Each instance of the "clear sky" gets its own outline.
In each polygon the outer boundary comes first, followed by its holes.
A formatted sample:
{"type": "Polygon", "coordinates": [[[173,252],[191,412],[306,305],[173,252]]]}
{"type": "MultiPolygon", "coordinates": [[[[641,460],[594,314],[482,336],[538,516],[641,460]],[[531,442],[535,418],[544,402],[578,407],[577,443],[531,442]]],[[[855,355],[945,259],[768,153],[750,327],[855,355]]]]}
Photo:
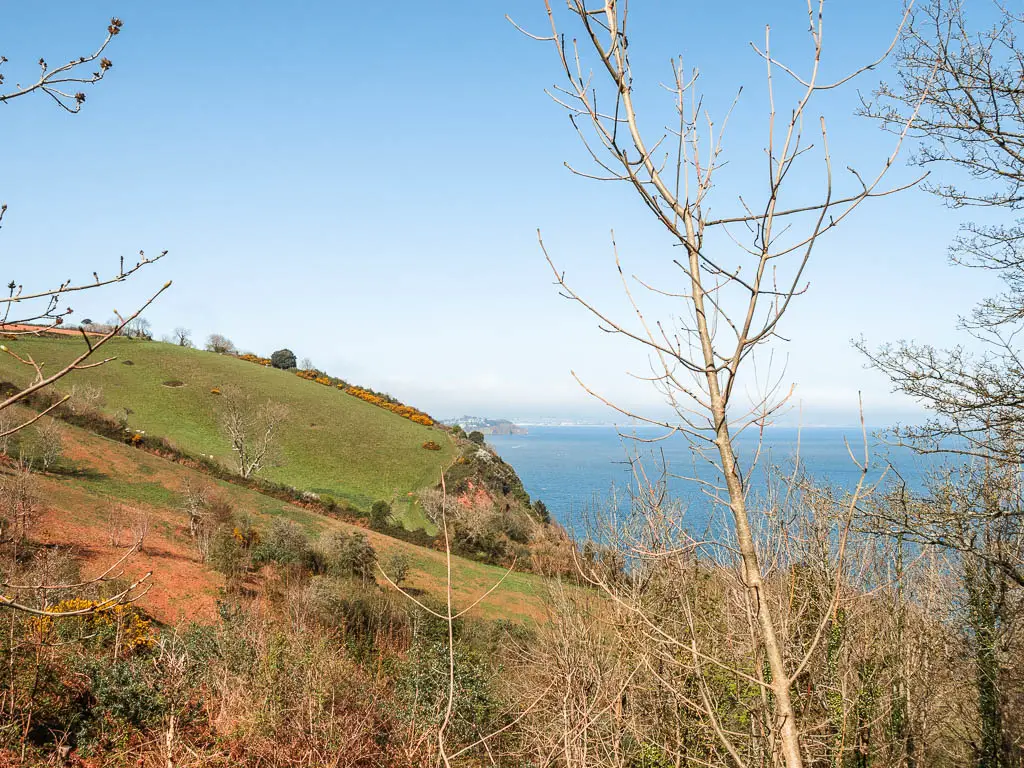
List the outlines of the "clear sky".
{"type": "MultiPolygon", "coordinates": [[[[573,177],[562,162],[583,163],[586,157],[563,111],[543,93],[559,78],[551,47],[522,37],[503,16],[543,33],[546,21],[542,0],[480,0],[442,3],[60,2],[3,4],[0,37],[7,83],[30,80],[40,55],[55,63],[93,50],[112,15],[125,21],[108,54],[115,65],[76,117],[64,114],[42,95],[0,105],[0,196],[10,207],[0,238],[4,278],[31,285],[112,272],[120,255],[170,250],[169,259],[127,284],[74,298],[75,317],[99,320],[130,309],[168,278],[175,284],[147,314],[159,336],[182,324],[200,341],[213,331],[227,335],[242,349],[266,354],[285,345],[330,373],[385,391],[443,418],[468,413],[527,420],[540,417],[613,418],[579,390],[569,370],[626,404],[656,409],[657,396],[624,375],[644,360],[557,294],[535,238],[539,226],[554,257],[595,303],[622,308],[608,235],[613,227],[628,271],[654,274],[675,255],[658,226],[626,188],[573,177]]],[[[872,343],[906,337],[945,345],[954,341],[955,318],[993,287],[980,276],[947,265],[945,250],[964,214],[914,190],[867,206],[820,244],[812,261],[809,293],[798,301],[782,330],[791,342],[778,345],[808,424],[845,424],[855,420],[857,390],[864,392],[869,422],[877,424],[912,413],[879,373],[868,371],[848,341],[862,334],[872,343]]],[[[746,88],[726,138],[730,184],[743,190],[754,178],[765,129],[764,65],[747,45],[772,24],[775,50],[802,66],[808,59],[804,0],[728,3],[635,2],[631,10],[637,97],[656,116],[671,105],[657,83],[668,79],[671,55],[700,68],[708,107],[719,116],[741,84],[746,88]]],[[[897,0],[836,0],[827,4],[825,72],[840,74],[884,51],[900,18],[897,0]]],[[[857,91],[823,99],[837,167],[877,168],[889,152],[891,139],[854,115],[857,91]]],[[[856,82],[865,94],[888,72],[882,68],[856,82]]],[[[913,177],[901,162],[893,181],[913,177]]]]}

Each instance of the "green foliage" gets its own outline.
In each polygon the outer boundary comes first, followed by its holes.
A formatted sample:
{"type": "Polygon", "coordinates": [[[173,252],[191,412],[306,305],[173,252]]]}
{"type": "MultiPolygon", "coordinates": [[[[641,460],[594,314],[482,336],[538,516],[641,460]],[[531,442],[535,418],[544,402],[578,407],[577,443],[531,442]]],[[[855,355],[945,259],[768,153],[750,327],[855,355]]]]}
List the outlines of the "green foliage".
{"type": "Polygon", "coordinates": [[[389,555],[382,564],[383,570],[399,587],[408,575],[411,565],[411,561],[407,554],[401,551],[396,551],[389,555]]]}
{"type": "Polygon", "coordinates": [[[370,510],[370,516],[369,521],[372,528],[376,530],[380,530],[386,528],[390,523],[392,513],[392,509],[389,503],[382,500],[378,500],[373,503],[370,510]]]}
{"type": "Polygon", "coordinates": [[[451,432],[455,437],[460,438],[465,438],[466,436],[465,430],[459,425],[457,424],[451,427],[451,432]]]}
{"type": "Polygon", "coordinates": [[[212,566],[226,577],[229,587],[233,587],[241,576],[249,569],[252,559],[252,550],[260,544],[261,537],[252,520],[247,516],[237,520],[233,516],[216,528],[211,538],[209,560],[212,566]]]}
{"type": "Polygon", "coordinates": [[[485,437],[483,433],[479,431],[474,430],[468,434],[468,439],[476,445],[483,446],[485,442],[485,437]]]}
{"type": "Polygon", "coordinates": [[[296,369],[297,365],[296,356],[291,350],[285,348],[274,352],[270,358],[272,367],[277,369],[290,370],[296,369]]]}
{"type": "Polygon", "coordinates": [[[158,725],[165,709],[165,704],[152,671],[153,665],[151,659],[135,658],[117,661],[112,664],[107,660],[101,660],[89,665],[89,670],[92,681],[92,693],[96,703],[92,715],[97,721],[104,718],[137,728],[158,725]]]}
{"type": "Polygon", "coordinates": [[[208,560],[212,567],[225,576],[229,582],[241,576],[245,569],[247,560],[245,551],[238,540],[233,536],[230,530],[222,528],[217,530],[211,539],[210,550],[208,560]]]}
{"type": "MultiPolygon", "coordinates": [[[[400,669],[396,687],[396,691],[407,718],[436,727],[443,721],[448,696],[449,678],[449,655],[447,631],[444,623],[432,617],[424,617],[406,662],[400,669]]],[[[447,733],[451,743],[468,743],[479,738],[479,734],[493,730],[500,711],[500,701],[492,685],[493,673],[485,662],[486,655],[456,633],[454,650],[455,662],[455,692],[453,713],[447,733]]]]}
{"type": "Polygon", "coordinates": [[[305,531],[297,522],[283,518],[276,518],[272,520],[270,528],[253,550],[252,562],[255,567],[267,562],[274,562],[280,565],[313,571],[318,568],[318,559],[315,555],[305,531]]]}
{"type": "Polygon", "coordinates": [[[650,743],[643,743],[634,747],[635,754],[629,760],[627,764],[630,768],[673,768],[676,763],[660,746],[650,743]]]}
{"type": "Polygon", "coordinates": [[[340,577],[356,577],[365,582],[374,582],[375,568],[377,560],[375,551],[363,533],[347,533],[343,531],[331,531],[321,545],[326,571],[332,575],[340,577]]]}

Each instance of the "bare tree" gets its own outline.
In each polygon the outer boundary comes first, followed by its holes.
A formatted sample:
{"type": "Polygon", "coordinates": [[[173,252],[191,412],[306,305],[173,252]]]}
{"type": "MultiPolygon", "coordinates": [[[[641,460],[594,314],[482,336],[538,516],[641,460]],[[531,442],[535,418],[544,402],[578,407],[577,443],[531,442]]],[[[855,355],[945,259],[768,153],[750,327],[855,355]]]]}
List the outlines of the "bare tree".
{"type": "Polygon", "coordinates": [[[910,111],[922,104],[914,118],[914,133],[921,145],[913,159],[918,165],[946,173],[927,187],[951,208],[994,208],[1017,216],[1013,223],[965,223],[949,254],[955,264],[998,273],[1006,287],[1003,293],[983,301],[960,325],[980,343],[982,352],[973,354],[960,346],[949,349],[903,340],[872,350],[863,341],[859,346],[875,366],[890,376],[896,388],[925,404],[935,417],[920,425],[899,426],[895,435],[919,451],[942,452],[1019,462],[1024,441],[1024,395],[1020,386],[1024,371],[1018,333],[1024,317],[1024,222],[1017,213],[1024,207],[1024,55],[1018,40],[1024,17],[1008,6],[992,3],[996,18],[990,26],[975,30],[968,25],[963,0],[932,0],[912,13],[897,55],[897,77],[893,83],[883,84],[865,111],[891,130],[903,124],[910,111]]]}
{"type": "Polygon", "coordinates": [[[209,504],[209,489],[205,484],[199,483],[187,476],[183,489],[183,500],[182,505],[189,519],[189,532],[193,540],[197,538],[202,527],[206,511],[209,504]]]}
{"type": "Polygon", "coordinates": [[[148,340],[153,339],[152,326],[148,319],[141,317],[137,317],[126,325],[123,331],[123,335],[129,338],[148,340]]]}
{"type": "Polygon", "coordinates": [[[191,337],[191,330],[182,326],[178,326],[174,330],[173,338],[175,343],[179,346],[187,348],[191,348],[194,346],[191,337]]]}
{"type": "Polygon", "coordinates": [[[111,547],[118,548],[124,546],[123,535],[129,521],[128,515],[123,507],[118,504],[114,504],[107,510],[106,521],[107,531],[109,543],[111,547]]]}
{"type": "Polygon", "coordinates": [[[897,55],[896,79],[881,86],[864,111],[890,130],[907,116],[909,105],[921,103],[913,126],[920,148],[912,161],[933,171],[927,189],[952,209],[991,209],[999,213],[999,223],[966,221],[948,251],[953,264],[998,273],[1004,292],[983,301],[958,322],[978,351],[902,340],[871,349],[863,339],[858,346],[874,367],[888,375],[895,388],[926,406],[930,416],[921,424],[898,425],[892,432],[896,441],[919,452],[943,454],[953,465],[932,478],[923,493],[897,487],[884,504],[867,510],[866,522],[889,537],[952,553],[962,597],[954,603],[972,655],[975,706],[966,708],[978,727],[967,729],[975,765],[1000,767],[1018,763],[1024,747],[1009,736],[1021,727],[1010,718],[1017,685],[1007,673],[1022,674],[1006,639],[1020,632],[1022,591],[1024,587],[1024,510],[1019,469],[1024,458],[1024,351],[1018,342],[1024,316],[1024,209],[1024,52],[1018,40],[1024,21],[1018,10],[995,2],[988,7],[991,23],[973,29],[962,0],[932,0],[912,13],[897,55]]]}
{"type": "Polygon", "coordinates": [[[32,430],[28,440],[24,441],[22,452],[27,454],[26,458],[33,464],[39,467],[45,472],[55,465],[60,459],[63,454],[63,428],[56,419],[48,418],[36,424],[32,430]]]}
{"type": "MultiPolygon", "coordinates": [[[[746,428],[762,428],[788,399],[777,371],[766,381],[748,380],[761,389],[749,404],[742,402],[742,385],[757,349],[778,338],[779,326],[793,299],[805,291],[805,268],[820,237],[840,225],[863,202],[910,186],[882,188],[881,181],[892,166],[907,126],[873,175],[851,174],[849,192],[834,190],[832,155],[824,118],[811,118],[811,104],[820,93],[835,89],[884,60],[897,40],[877,59],[833,82],[822,81],[820,65],[823,48],[823,2],[807,7],[812,52],[806,75],[773,57],[767,29],[763,47],[751,46],[766,64],[768,103],[763,185],[742,192],[734,215],[711,216],[712,208],[731,207],[715,194],[722,158],[725,118],[718,125],[703,109],[696,70],[688,72],[679,60],[673,61],[669,90],[675,107],[675,126],[648,138],[636,99],[625,3],[613,0],[592,4],[582,0],[568,0],[568,12],[580,30],[571,45],[546,1],[552,34],[534,37],[552,45],[565,78],[552,97],[566,109],[597,169],[579,175],[628,184],[679,249],[680,256],[670,259],[685,286],[679,289],[660,288],[625,272],[612,236],[616,265],[631,311],[631,319],[617,319],[576,292],[548,252],[544,251],[562,294],[595,316],[602,330],[634,341],[649,353],[653,370],[648,376],[674,411],[672,419],[647,416],[619,407],[581,382],[587,391],[622,414],[687,437],[697,452],[720,471],[720,483],[701,481],[711,501],[727,510],[735,539],[721,544],[721,553],[735,553],[736,577],[744,588],[758,653],[763,653],[765,669],[754,677],[774,711],[766,733],[773,757],[791,768],[804,765],[800,732],[809,728],[794,703],[794,681],[817,642],[804,646],[787,640],[765,583],[767,568],[755,534],[756,511],[747,503],[750,461],[742,462],[733,442],[746,428]],[[638,297],[638,291],[680,303],[672,322],[649,316],[638,297]],[[795,181],[793,170],[813,159],[818,161],[820,192],[808,200],[806,178],[795,181]],[[818,126],[818,144],[808,143],[803,132],[805,124],[818,126]],[[792,94],[791,106],[777,113],[776,100],[792,94]]],[[[727,753],[741,764],[728,732],[717,727],[716,735],[727,753]]]]}
{"type": "Polygon", "coordinates": [[[143,509],[139,509],[134,511],[130,521],[130,528],[132,533],[134,545],[138,551],[144,552],[145,542],[150,530],[151,520],[151,516],[149,512],[143,509]]]}
{"type": "Polygon", "coordinates": [[[236,390],[224,390],[221,414],[221,424],[223,432],[230,442],[232,451],[236,454],[238,472],[241,477],[248,479],[276,460],[281,427],[289,414],[285,405],[268,400],[260,402],[249,394],[236,390]]]}
{"type": "Polygon", "coordinates": [[[220,354],[233,354],[236,350],[234,343],[226,337],[220,334],[210,334],[207,340],[206,346],[206,350],[220,354]]]}
{"type": "Polygon", "coordinates": [[[105,401],[104,393],[101,387],[87,384],[73,384],[71,389],[67,406],[68,412],[79,415],[93,415],[98,414],[105,401]]]}
{"type": "MultiPolygon", "coordinates": [[[[431,751],[437,764],[450,768],[454,760],[480,747],[489,750],[488,743],[505,731],[519,723],[533,711],[533,704],[527,704],[518,715],[503,726],[485,734],[478,732],[480,737],[466,744],[451,744],[449,731],[453,728],[459,691],[456,681],[456,649],[455,642],[457,622],[481,603],[502,584],[515,567],[515,561],[505,573],[466,607],[459,609],[454,604],[452,569],[452,544],[449,529],[447,487],[442,472],[439,492],[430,496],[431,512],[441,531],[445,554],[446,586],[446,596],[443,608],[437,611],[400,586],[401,573],[388,574],[379,562],[375,562],[378,571],[388,584],[410,601],[427,613],[443,622],[446,629],[447,683],[445,697],[438,703],[440,719],[436,732],[436,752],[431,751]]],[[[550,690],[550,686],[537,698],[538,702],[550,690]]]]}
{"type": "Polygon", "coordinates": [[[26,539],[39,510],[40,503],[35,479],[27,462],[19,461],[13,471],[0,477],[0,524],[4,525],[0,533],[0,541],[18,541],[26,539]]]}
{"type": "Polygon", "coordinates": [[[9,455],[9,451],[14,428],[24,420],[22,416],[16,413],[16,409],[12,408],[0,410],[0,453],[9,455]]]}

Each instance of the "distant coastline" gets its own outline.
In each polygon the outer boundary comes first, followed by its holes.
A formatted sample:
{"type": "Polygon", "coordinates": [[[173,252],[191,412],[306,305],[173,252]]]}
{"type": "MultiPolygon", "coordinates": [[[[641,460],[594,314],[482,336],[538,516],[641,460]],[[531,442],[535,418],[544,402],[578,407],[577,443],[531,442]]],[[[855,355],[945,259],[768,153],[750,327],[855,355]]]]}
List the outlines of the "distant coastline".
{"type": "Polygon", "coordinates": [[[441,421],[448,426],[458,426],[467,433],[476,431],[486,436],[493,435],[524,435],[529,433],[526,427],[506,419],[494,419],[472,416],[462,416],[462,417],[441,421]]]}

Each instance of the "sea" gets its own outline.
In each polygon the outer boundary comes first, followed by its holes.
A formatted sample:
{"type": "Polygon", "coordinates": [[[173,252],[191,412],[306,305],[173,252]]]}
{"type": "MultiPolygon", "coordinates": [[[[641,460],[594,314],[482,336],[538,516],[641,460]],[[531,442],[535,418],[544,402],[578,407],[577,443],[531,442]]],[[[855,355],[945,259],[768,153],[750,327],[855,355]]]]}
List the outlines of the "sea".
{"type": "MultiPolygon", "coordinates": [[[[686,437],[680,434],[652,442],[666,433],[665,429],[650,427],[575,426],[530,426],[526,435],[488,435],[487,442],[516,470],[531,498],[543,500],[553,518],[574,533],[581,533],[585,516],[613,504],[622,504],[635,480],[630,460],[639,460],[649,478],[664,477],[669,493],[686,507],[688,516],[696,526],[708,518],[712,504],[701,481],[715,481],[716,469],[705,457],[694,451],[686,437]]],[[[759,434],[752,430],[738,436],[736,443],[741,466],[748,467],[756,456],[756,466],[749,476],[749,487],[755,496],[769,486],[772,467],[789,476],[798,457],[802,475],[839,493],[854,489],[863,476],[857,462],[864,463],[865,441],[861,428],[802,428],[770,427],[759,434]]],[[[931,456],[918,456],[905,447],[890,445],[881,432],[867,432],[868,462],[867,484],[904,483],[913,491],[922,490],[928,474],[942,467],[944,460],[931,456]]]]}

